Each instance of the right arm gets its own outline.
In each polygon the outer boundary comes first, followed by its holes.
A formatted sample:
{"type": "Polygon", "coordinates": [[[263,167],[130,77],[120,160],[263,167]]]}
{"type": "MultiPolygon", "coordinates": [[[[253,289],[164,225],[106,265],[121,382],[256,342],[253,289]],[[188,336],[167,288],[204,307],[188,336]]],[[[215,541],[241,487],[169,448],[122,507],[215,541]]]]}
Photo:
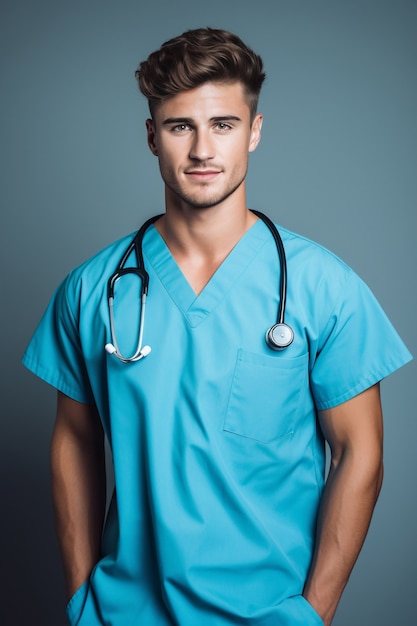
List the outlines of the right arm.
{"type": "Polygon", "coordinates": [[[101,555],[101,538],[105,512],[106,492],[104,436],[96,406],[79,403],[58,391],[56,420],[51,445],[51,464],[52,492],[57,536],[63,562],[68,598],[86,581],[101,555]]]}

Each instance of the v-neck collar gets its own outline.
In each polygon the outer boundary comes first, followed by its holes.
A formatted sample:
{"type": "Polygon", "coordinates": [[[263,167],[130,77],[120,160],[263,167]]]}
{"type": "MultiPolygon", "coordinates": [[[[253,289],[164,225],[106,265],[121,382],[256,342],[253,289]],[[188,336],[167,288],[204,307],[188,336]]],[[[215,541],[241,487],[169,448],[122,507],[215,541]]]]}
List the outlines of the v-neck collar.
{"type": "MultiPolygon", "coordinates": [[[[171,298],[186,318],[191,327],[196,327],[208,316],[236,282],[238,278],[268,239],[269,231],[259,219],[241,238],[221,264],[201,292],[197,296],[179,267],[162,237],[153,225],[147,230],[143,242],[143,252],[146,262],[151,265],[171,298]]],[[[150,281],[149,289],[151,293],[152,285],[150,281]]]]}

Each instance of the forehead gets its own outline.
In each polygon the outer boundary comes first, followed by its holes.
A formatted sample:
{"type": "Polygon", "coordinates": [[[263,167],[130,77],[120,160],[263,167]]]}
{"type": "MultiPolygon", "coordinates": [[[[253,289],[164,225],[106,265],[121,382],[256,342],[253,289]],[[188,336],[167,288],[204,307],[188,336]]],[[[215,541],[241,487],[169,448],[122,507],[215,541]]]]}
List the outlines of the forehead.
{"type": "Polygon", "coordinates": [[[154,117],[159,121],[173,117],[177,118],[182,117],[208,119],[221,116],[233,115],[244,118],[249,117],[250,113],[249,107],[242,83],[238,82],[231,83],[217,82],[208,82],[199,87],[186,91],[180,93],[174,96],[167,98],[158,104],[154,112],[154,117]]]}

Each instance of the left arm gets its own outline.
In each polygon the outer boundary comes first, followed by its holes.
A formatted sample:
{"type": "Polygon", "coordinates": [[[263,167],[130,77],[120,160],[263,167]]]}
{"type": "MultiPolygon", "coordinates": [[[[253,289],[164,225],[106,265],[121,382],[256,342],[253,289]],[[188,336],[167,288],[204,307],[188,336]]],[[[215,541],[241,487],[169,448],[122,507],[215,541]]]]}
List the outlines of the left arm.
{"type": "Polygon", "coordinates": [[[345,585],[363,544],[382,483],[383,471],[382,457],[383,441],[382,411],[380,402],[379,385],[375,385],[357,396],[338,406],[320,412],[319,417],[322,430],[331,450],[331,466],[320,508],[317,526],[316,545],[312,563],[303,594],[323,619],[325,626],[330,626],[345,585]]]}

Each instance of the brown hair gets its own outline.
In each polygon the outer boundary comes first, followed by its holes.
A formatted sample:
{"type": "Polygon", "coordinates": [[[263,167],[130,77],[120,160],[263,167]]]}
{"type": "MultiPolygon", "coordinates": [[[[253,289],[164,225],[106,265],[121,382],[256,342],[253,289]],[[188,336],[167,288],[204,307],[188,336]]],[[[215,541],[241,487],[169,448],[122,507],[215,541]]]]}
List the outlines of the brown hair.
{"type": "Polygon", "coordinates": [[[160,101],[182,92],[198,87],[207,82],[235,82],[240,81],[243,85],[253,120],[256,113],[259,95],[265,76],[261,57],[245,45],[239,37],[227,31],[209,28],[203,28],[189,31],[164,43],[160,49],[150,54],[147,60],[142,62],[135,73],[141,92],[147,97],[151,115],[160,101]]]}

